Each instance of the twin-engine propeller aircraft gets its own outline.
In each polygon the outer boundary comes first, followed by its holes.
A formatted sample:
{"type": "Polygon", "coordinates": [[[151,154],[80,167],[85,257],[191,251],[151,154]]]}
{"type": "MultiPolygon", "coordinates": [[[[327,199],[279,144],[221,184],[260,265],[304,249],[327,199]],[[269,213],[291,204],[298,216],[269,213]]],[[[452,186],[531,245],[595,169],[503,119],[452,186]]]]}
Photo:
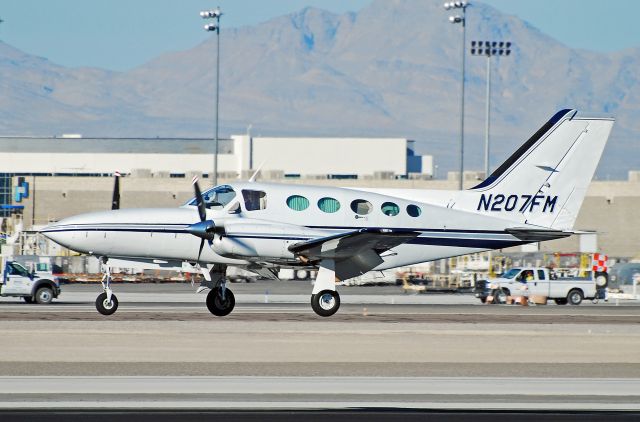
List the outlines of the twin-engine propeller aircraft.
{"type": "MultiPolygon", "coordinates": [[[[206,301],[208,309],[216,316],[228,315],[235,306],[234,294],[226,286],[225,273],[228,266],[237,266],[275,280],[279,268],[318,269],[311,297],[311,307],[320,316],[332,316],[340,307],[340,297],[336,289],[336,280],[345,280],[373,270],[381,270],[449,257],[570,236],[581,205],[613,125],[613,118],[588,116],[573,110],[562,110],[556,114],[485,180],[473,188],[463,191],[339,188],[245,182],[217,186],[202,193],[195,181],[195,198],[179,208],[163,209],[123,209],[85,214],[64,219],[41,230],[45,236],[70,249],[100,257],[105,265],[104,291],[96,301],[97,310],[106,315],[116,312],[118,302],[110,287],[109,266],[201,270],[210,289],[206,301]]],[[[119,202],[114,195],[114,209],[119,202]]]]}

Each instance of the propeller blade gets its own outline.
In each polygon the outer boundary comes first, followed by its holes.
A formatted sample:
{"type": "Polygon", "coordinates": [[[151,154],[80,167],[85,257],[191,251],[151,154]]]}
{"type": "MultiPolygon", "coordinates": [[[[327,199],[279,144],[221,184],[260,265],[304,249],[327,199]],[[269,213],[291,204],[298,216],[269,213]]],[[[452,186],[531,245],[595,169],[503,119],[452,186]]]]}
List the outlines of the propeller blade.
{"type": "Polygon", "coordinates": [[[206,220],[206,209],[202,195],[201,191],[200,190],[197,177],[194,177],[193,182],[195,193],[197,206],[200,220],[202,222],[206,220]]]}
{"type": "Polygon", "coordinates": [[[116,210],[120,209],[120,184],[119,182],[121,175],[117,170],[114,174],[115,179],[112,200],[112,210],[116,210]]]}
{"type": "Polygon", "coordinates": [[[205,241],[205,240],[206,239],[202,238],[200,243],[198,255],[197,262],[201,261],[200,260],[201,254],[202,253],[205,241]]]}

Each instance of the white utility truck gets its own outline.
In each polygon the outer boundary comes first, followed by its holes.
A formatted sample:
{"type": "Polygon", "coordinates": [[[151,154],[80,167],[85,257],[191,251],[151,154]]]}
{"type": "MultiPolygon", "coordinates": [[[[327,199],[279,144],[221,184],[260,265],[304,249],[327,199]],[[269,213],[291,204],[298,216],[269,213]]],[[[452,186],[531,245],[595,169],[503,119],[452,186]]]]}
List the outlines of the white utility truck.
{"type": "Polygon", "coordinates": [[[60,286],[56,277],[50,272],[29,272],[25,267],[18,263],[13,261],[6,261],[3,272],[2,281],[0,285],[0,296],[5,297],[21,297],[27,303],[50,304],[53,299],[58,297],[60,293],[60,286]]]}
{"type": "Polygon", "coordinates": [[[587,277],[559,278],[555,273],[546,268],[538,267],[522,267],[520,268],[513,268],[507,271],[499,277],[487,280],[484,284],[484,288],[476,291],[476,295],[484,304],[490,296],[494,298],[495,303],[506,303],[508,296],[524,296],[529,297],[533,296],[544,297],[553,300],[559,305],[564,305],[568,303],[572,305],[578,305],[585,299],[593,300],[599,297],[598,289],[606,287],[607,279],[606,273],[592,272],[587,272],[587,277]]]}

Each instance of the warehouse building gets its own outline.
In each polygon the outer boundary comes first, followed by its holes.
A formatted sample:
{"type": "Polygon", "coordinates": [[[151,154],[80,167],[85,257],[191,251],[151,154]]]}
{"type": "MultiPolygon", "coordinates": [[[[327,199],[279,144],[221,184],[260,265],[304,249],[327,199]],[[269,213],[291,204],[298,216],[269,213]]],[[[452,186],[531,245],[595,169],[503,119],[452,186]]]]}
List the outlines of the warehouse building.
{"type": "MultiPolygon", "coordinates": [[[[242,177],[259,166],[266,172],[280,172],[284,177],[356,178],[371,177],[376,175],[394,178],[405,177],[414,173],[430,177],[433,173],[433,161],[431,156],[416,156],[413,151],[413,141],[403,138],[296,138],[252,137],[247,134],[219,140],[218,172],[229,177],[242,177]]],[[[213,170],[215,143],[212,139],[110,138],[83,138],[78,135],[69,135],[59,138],[28,138],[0,137],[0,160],[4,174],[99,175],[112,173],[116,170],[128,175],[142,170],[150,174],[167,174],[177,177],[193,172],[204,173],[205,177],[213,170]]]]}

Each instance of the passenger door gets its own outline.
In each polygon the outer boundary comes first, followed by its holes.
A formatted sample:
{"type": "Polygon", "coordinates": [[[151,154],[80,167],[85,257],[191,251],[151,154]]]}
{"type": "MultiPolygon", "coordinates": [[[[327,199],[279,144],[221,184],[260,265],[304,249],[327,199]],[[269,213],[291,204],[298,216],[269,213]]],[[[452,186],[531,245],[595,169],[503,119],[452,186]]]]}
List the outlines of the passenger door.
{"type": "Polygon", "coordinates": [[[528,290],[529,286],[526,280],[526,276],[528,269],[525,268],[520,271],[520,273],[515,276],[513,280],[510,284],[513,286],[510,290],[513,296],[518,296],[529,295],[528,290]]]}

